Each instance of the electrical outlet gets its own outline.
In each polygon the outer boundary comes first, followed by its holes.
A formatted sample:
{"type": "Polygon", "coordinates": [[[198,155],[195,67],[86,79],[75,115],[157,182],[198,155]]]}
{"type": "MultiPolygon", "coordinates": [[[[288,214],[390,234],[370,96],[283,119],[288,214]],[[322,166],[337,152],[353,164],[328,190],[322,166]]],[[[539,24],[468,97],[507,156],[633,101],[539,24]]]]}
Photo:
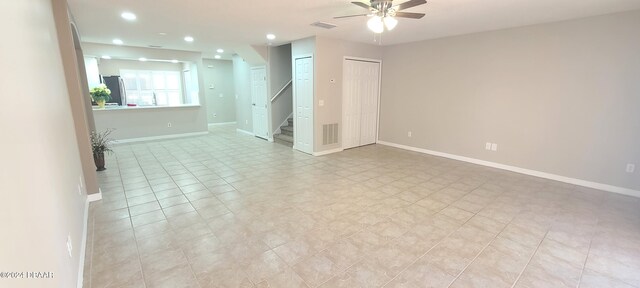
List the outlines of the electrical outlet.
{"type": "Polygon", "coordinates": [[[213,113],[213,117],[217,117],[217,113],[213,113]]]}
{"type": "Polygon", "coordinates": [[[70,258],[72,258],[73,254],[72,253],[73,249],[71,236],[72,235],[68,234],[67,244],[67,248],[68,252],[70,258]]]}
{"type": "Polygon", "coordinates": [[[168,122],[167,127],[169,128],[173,127],[172,126],[171,122],[168,122]]]}
{"type": "Polygon", "coordinates": [[[496,143],[492,143],[491,146],[491,151],[497,151],[497,145],[496,143]]]}
{"type": "Polygon", "coordinates": [[[633,173],[635,170],[635,164],[627,164],[626,168],[626,172],[629,173],[633,173]]]}
{"type": "Polygon", "coordinates": [[[485,147],[486,150],[491,150],[492,143],[486,142],[485,147]]]}
{"type": "Polygon", "coordinates": [[[412,137],[412,131],[408,131],[408,135],[407,133],[408,137],[412,137]]]}

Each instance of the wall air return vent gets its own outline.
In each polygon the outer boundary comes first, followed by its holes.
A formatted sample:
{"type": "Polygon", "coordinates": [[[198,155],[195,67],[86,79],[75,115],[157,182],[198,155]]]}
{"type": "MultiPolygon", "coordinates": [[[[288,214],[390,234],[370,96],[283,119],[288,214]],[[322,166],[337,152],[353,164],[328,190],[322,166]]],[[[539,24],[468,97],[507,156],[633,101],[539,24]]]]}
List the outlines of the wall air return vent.
{"type": "Polygon", "coordinates": [[[321,127],[323,127],[323,145],[327,145],[334,144],[338,143],[338,124],[336,123],[334,124],[325,124],[321,127]]]}
{"type": "Polygon", "coordinates": [[[337,27],[336,25],[330,23],[322,22],[315,22],[310,25],[313,26],[325,29],[331,29],[337,27]]]}

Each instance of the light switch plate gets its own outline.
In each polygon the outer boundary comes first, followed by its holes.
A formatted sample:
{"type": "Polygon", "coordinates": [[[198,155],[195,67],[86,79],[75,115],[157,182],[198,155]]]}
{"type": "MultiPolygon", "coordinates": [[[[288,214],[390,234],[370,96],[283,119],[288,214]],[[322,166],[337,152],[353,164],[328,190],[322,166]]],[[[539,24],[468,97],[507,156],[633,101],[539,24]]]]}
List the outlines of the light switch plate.
{"type": "Polygon", "coordinates": [[[488,142],[485,144],[485,149],[487,150],[491,150],[491,146],[492,144],[488,142]]]}
{"type": "Polygon", "coordinates": [[[319,100],[319,106],[324,106],[324,100],[319,100]]]}
{"type": "Polygon", "coordinates": [[[496,143],[492,143],[491,146],[491,150],[493,151],[497,151],[497,144],[496,143]]]}

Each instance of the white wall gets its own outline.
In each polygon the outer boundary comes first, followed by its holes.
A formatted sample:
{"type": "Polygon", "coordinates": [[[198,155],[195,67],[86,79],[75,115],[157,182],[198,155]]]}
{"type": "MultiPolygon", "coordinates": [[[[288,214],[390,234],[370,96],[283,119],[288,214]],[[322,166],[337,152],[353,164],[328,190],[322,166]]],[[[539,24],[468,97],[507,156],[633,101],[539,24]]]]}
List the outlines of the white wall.
{"type": "Polygon", "coordinates": [[[204,68],[203,75],[204,79],[205,95],[207,102],[207,117],[208,123],[223,123],[236,121],[236,109],[233,70],[233,61],[225,60],[203,59],[204,68]]]}
{"type": "Polygon", "coordinates": [[[0,129],[3,141],[0,142],[0,217],[3,221],[2,236],[0,240],[0,265],[3,272],[41,271],[54,273],[54,279],[0,279],[1,287],[75,287],[78,279],[81,257],[80,253],[86,196],[77,194],[82,171],[73,120],[52,10],[52,2],[48,0],[30,0],[25,1],[0,1],[0,9],[4,15],[0,20],[0,26],[9,28],[3,30],[3,36],[11,40],[11,45],[0,44],[0,94],[12,96],[5,97],[0,108],[0,129]],[[68,255],[66,243],[69,234],[74,248],[72,256],[68,255]]]}
{"type": "Polygon", "coordinates": [[[233,57],[233,75],[235,95],[237,128],[249,132],[253,133],[252,120],[252,109],[251,86],[251,79],[250,68],[252,67],[239,56],[237,55],[233,57]]]}
{"type": "Polygon", "coordinates": [[[640,164],[640,60],[638,53],[640,49],[640,10],[590,18],[385,47],[384,52],[380,140],[550,173],[573,178],[640,190],[640,168],[633,174],[625,173],[626,163],[640,164]],[[498,143],[498,152],[485,151],[485,142],[498,143]],[[407,131],[412,131],[413,137],[407,138],[407,131]]]}

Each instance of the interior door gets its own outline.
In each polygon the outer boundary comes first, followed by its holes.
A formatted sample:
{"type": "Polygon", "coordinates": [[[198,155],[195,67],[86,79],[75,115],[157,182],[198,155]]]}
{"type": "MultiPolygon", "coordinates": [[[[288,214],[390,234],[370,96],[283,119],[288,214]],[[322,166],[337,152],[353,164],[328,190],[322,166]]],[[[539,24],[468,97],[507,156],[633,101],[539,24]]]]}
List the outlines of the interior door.
{"type": "Polygon", "coordinates": [[[294,93],[294,122],[294,149],[310,154],[313,153],[313,106],[314,102],[313,97],[313,57],[295,58],[294,93]]]}
{"type": "Polygon", "coordinates": [[[346,149],[375,143],[377,136],[378,103],[380,70],[380,63],[376,62],[347,59],[344,64],[343,109],[343,148],[346,149]]]}
{"type": "Polygon", "coordinates": [[[360,130],[361,106],[361,101],[360,90],[362,86],[362,77],[359,75],[360,71],[357,66],[357,61],[346,61],[344,66],[343,99],[343,135],[342,139],[343,143],[343,149],[346,149],[356,147],[360,145],[360,133],[355,133],[360,130]]]}
{"type": "Polygon", "coordinates": [[[255,136],[265,139],[268,139],[269,135],[268,131],[267,108],[267,100],[266,73],[265,67],[257,67],[251,69],[252,105],[253,131],[255,136]]]}

